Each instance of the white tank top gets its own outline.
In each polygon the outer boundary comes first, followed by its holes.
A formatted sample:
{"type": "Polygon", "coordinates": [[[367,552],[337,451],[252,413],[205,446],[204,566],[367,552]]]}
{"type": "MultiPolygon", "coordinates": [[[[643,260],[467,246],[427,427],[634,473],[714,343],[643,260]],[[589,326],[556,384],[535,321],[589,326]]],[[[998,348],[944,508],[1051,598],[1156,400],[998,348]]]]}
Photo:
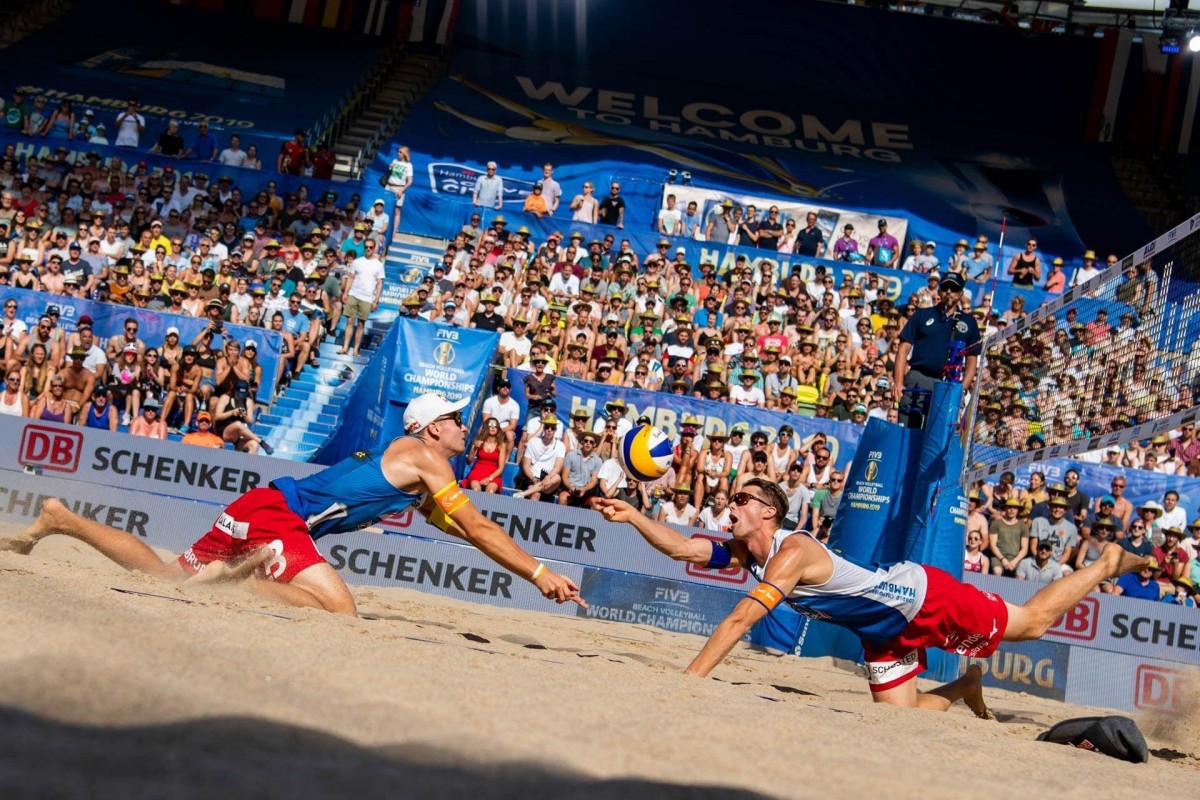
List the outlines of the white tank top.
{"type": "MultiPolygon", "coordinates": [[[[900,562],[887,568],[868,569],[848,561],[822,545],[833,562],[833,575],[824,584],[795,586],[785,601],[800,613],[813,619],[830,621],[852,631],[868,642],[882,642],[897,636],[918,613],[925,600],[927,577],[921,565],[911,562],[900,562]]],[[[811,536],[805,531],[781,531],[775,534],[766,563],[777,553],[784,542],[791,535],[811,536]]],[[[760,564],[752,558],[747,568],[758,580],[763,580],[766,564],[760,564]]]]}
{"type": "Polygon", "coordinates": [[[811,464],[807,480],[807,484],[810,489],[814,489],[819,485],[828,484],[832,467],[828,462],[822,473],[816,470],[815,464],[811,464]]]}
{"type": "Polygon", "coordinates": [[[664,517],[666,522],[682,526],[688,526],[696,514],[696,510],[690,503],[686,504],[682,511],[678,510],[673,502],[665,505],[664,517]]]}
{"type": "Polygon", "coordinates": [[[22,416],[22,409],[20,392],[14,395],[14,402],[10,403],[6,400],[8,394],[6,390],[5,392],[0,393],[0,415],[17,416],[22,416]]]}
{"type": "Polygon", "coordinates": [[[796,454],[790,447],[785,449],[784,454],[779,454],[774,446],[772,446],[769,453],[777,477],[781,478],[786,475],[789,465],[795,460],[796,454]]]}

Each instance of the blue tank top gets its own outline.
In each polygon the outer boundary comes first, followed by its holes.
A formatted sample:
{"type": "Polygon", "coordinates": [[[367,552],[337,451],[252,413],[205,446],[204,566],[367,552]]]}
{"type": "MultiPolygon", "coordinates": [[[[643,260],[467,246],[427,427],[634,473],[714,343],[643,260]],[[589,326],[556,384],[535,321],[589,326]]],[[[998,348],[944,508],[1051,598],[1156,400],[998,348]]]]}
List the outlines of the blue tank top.
{"type": "Polygon", "coordinates": [[[400,512],[423,501],[424,495],[402,491],[393,486],[383,474],[381,464],[386,445],[371,451],[360,451],[322,471],[301,479],[286,477],[272,481],[270,486],[283,494],[289,508],[307,522],[311,536],[316,539],[325,535],[349,532],[371,525],[386,515],[400,512]]]}
{"type": "Polygon", "coordinates": [[[105,405],[101,416],[96,414],[96,407],[93,402],[89,408],[86,421],[86,427],[91,428],[108,430],[109,405],[105,405]]]}

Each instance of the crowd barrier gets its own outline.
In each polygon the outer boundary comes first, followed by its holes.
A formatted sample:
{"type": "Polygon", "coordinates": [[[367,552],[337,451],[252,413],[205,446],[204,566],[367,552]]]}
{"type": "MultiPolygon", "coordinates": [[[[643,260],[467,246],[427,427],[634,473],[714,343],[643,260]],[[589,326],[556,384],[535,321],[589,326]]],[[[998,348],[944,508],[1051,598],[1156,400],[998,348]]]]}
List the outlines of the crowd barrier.
{"type": "MultiPolygon", "coordinates": [[[[54,295],[26,289],[7,288],[0,292],[0,298],[17,300],[18,318],[25,322],[31,331],[35,329],[38,320],[50,305],[58,306],[60,314],[57,325],[65,332],[71,333],[76,330],[78,319],[85,315],[91,317],[97,345],[106,349],[109,338],[124,334],[124,320],[132,318],[138,322],[138,338],[148,346],[161,349],[168,327],[178,327],[180,346],[190,345],[194,338],[208,326],[208,319],[54,295]]],[[[259,402],[270,404],[274,396],[274,378],[278,373],[283,339],[281,334],[265,329],[227,323],[223,333],[215,334],[210,346],[214,352],[219,351],[228,337],[232,337],[241,346],[252,340],[258,345],[258,362],[262,369],[262,381],[257,389],[256,398],[259,402]]]]}

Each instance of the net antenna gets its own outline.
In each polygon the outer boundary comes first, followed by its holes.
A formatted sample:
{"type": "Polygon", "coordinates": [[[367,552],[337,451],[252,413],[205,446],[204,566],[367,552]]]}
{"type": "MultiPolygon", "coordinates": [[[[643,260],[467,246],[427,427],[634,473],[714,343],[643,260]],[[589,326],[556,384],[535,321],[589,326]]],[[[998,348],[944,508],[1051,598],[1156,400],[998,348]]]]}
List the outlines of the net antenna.
{"type": "Polygon", "coordinates": [[[971,409],[963,477],[965,485],[1026,465],[1115,446],[1163,434],[1200,417],[1196,394],[1200,377],[1200,349],[1192,346],[1200,336],[1200,217],[1199,213],[1081,284],[1069,287],[1061,296],[1024,315],[1014,315],[1008,325],[984,340],[971,409]]]}

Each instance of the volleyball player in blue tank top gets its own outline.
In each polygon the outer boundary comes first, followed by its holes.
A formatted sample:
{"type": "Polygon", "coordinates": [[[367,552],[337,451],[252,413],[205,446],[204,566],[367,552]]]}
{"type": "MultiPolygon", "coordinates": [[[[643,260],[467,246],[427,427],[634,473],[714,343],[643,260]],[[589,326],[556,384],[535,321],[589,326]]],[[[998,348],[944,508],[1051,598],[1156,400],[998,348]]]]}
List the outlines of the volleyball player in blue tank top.
{"type": "Polygon", "coordinates": [[[1042,588],[1021,606],[962,583],[944,571],[909,561],[871,569],[847,561],[804,531],[779,530],[789,505],[780,487],[766,479],[752,479],[731,498],[732,538],[722,543],[703,538],[687,539],[673,529],[649,519],[623,501],[599,498],[591,502],[609,521],[630,523],[649,544],[673,559],[717,569],[740,567],[757,579],[756,585],[716,629],[685,671],[700,677],[708,675],[749,631],[781,602],[807,616],[839,625],[857,635],[862,642],[873,700],[893,705],[943,711],[960,698],[980,717],[990,717],[982,692],[980,667],[972,665],[960,679],[920,694],[913,679],[925,668],[925,649],[932,647],[970,657],[988,658],[1001,642],[1037,639],[1103,580],[1140,569],[1151,559],[1130,554],[1111,542],[1096,562],[1042,588]]]}
{"type": "Polygon", "coordinates": [[[320,472],[301,479],[284,478],[247,492],[227,507],[208,532],[177,559],[167,563],[135,536],[73,514],[55,499],[47,500],[38,520],[19,538],[0,541],[0,549],[27,553],[43,537],[58,532],[86,542],[126,568],[176,580],[228,580],[258,575],[251,585],[259,594],[287,603],[355,615],[357,607],[345,583],[314,547],[315,538],[361,529],[388,515],[413,507],[441,530],[466,540],[510,572],[531,581],[545,597],[559,602],[574,601],[586,607],[573,580],[549,570],[519,547],[501,528],[478,511],[457,483],[448,459],[464,452],[465,432],[460,411],[469,400],[452,403],[437,393],[427,393],[410,403],[403,416],[407,435],[371,452],[360,452],[320,472]]]}

